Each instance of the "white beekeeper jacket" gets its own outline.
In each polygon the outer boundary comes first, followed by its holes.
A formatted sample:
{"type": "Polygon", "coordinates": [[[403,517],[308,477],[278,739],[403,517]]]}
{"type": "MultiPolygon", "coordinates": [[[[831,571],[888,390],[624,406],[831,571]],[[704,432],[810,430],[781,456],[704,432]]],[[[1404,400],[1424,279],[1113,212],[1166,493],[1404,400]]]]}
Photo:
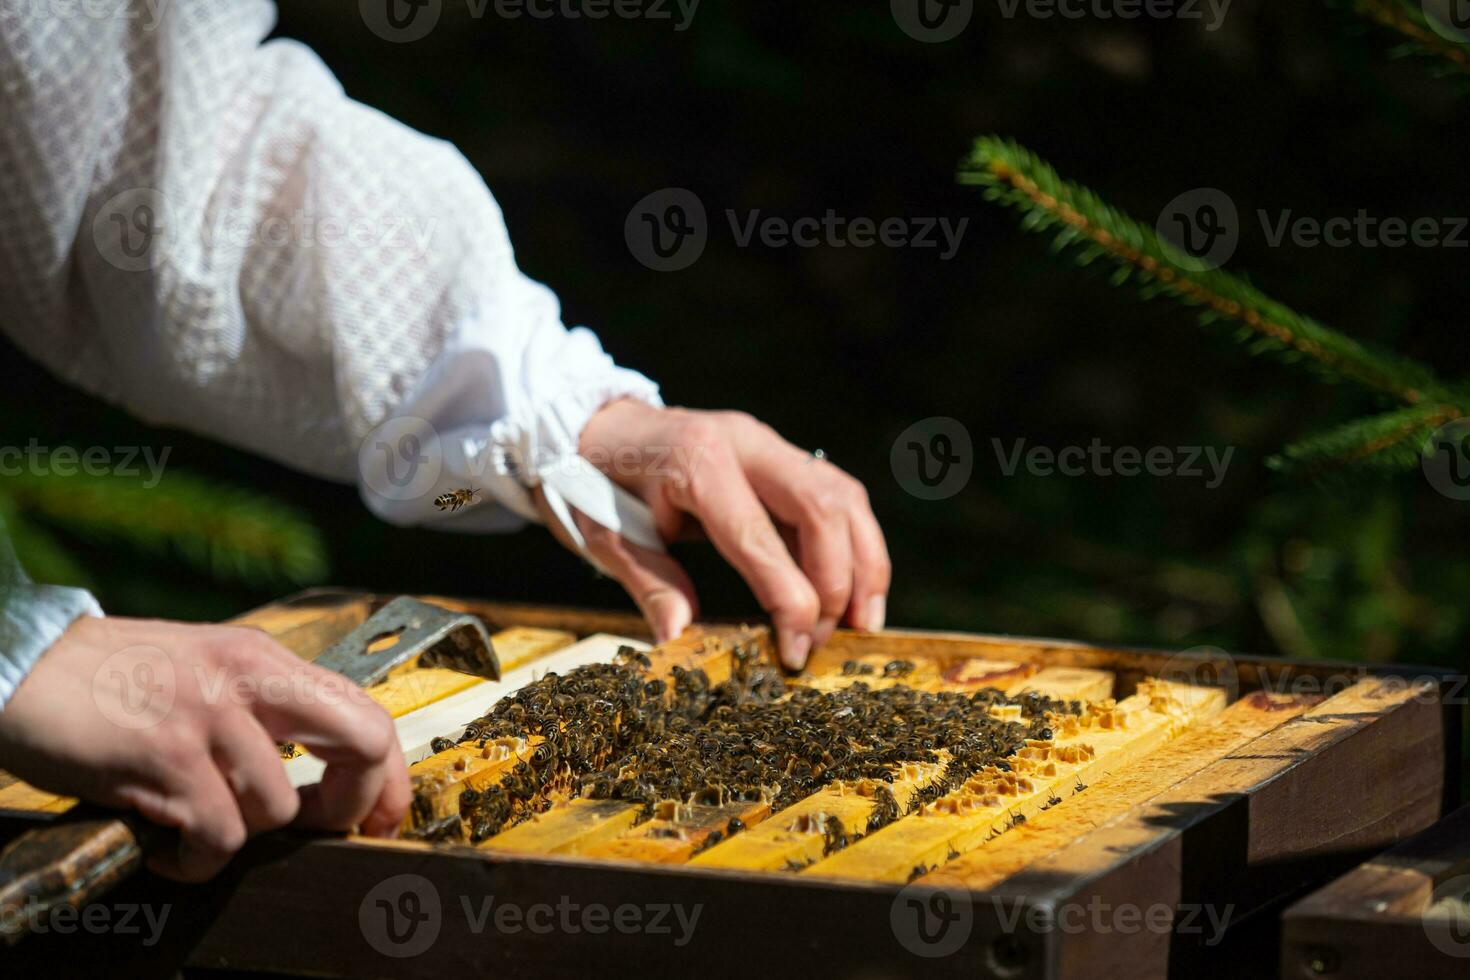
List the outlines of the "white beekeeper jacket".
{"type": "MultiPolygon", "coordinates": [[[[559,523],[569,524],[568,503],[646,546],[659,546],[645,513],[575,454],[585,420],[609,400],[626,396],[659,405],[658,388],[642,375],[616,366],[590,331],[563,327],[556,295],[518,270],[500,209],[479,175],[456,150],[348,98],[312,51],[287,39],[262,43],[276,20],[269,0],[72,4],[21,0],[0,7],[0,329],[56,375],[149,421],[199,432],[325,478],[357,483],[368,506],[386,521],[479,531],[508,529],[539,516],[528,490],[540,486],[559,523]],[[487,502],[452,513],[433,507],[437,494],[474,486],[487,502]]],[[[27,584],[6,548],[0,559],[0,706],[43,652],[76,616],[99,611],[86,592],[27,584]]]]}

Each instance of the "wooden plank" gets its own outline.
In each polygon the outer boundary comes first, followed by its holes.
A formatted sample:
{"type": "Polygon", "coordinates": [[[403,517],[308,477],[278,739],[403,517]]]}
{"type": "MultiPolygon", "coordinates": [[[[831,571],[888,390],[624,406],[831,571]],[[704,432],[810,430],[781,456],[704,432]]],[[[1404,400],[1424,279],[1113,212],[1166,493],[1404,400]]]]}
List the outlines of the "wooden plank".
{"type": "MultiPolygon", "coordinates": [[[[1142,806],[1011,874],[989,893],[997,900],[1057,911],[1100,906],[1116,908],[1135,892],[1138,869],[1149,867],[1157,894],[1176,896],[1169,907],[1188,906],[1241,920],[1280,896],[1364,856],[1363,849],[1385,846],[1431,822],[1439,814],[1445,746],[1437,687],[1388,678],[1362,681],[1238,748],[1142,806]]],[[[1197,919],[1190,934],[1159,937],[1156,930],[1052,935],[1059,977],[1091,977],[1099,962],[1128,963],[1128,973],[1149,976],[1201,974],[1225,952],[1211,946],[1197,919]]]]}
{"type": "Polygon", "coordinates": [[[840,665],[829,662],[820,670],[808,672],[791,679],[790,684],[826,691],[842,690],[860,682],[875,690],[904,685],[917,690],[964,690],[994,687],[1004,690],[1037,673],[1038,665],[1010,661],[970,658],[948,665],[931,658],[909,659],[874,654],[851,658],[840,665]]]}
{"type": "Polygon", "coordinates": [[[942,777],[948,753],[939,752],[940,761],[907,763],[896,768],[892,782],[869,780],[832,784],[779,811],[754,829],[724,841],[692,858],[690,865],[767,871],[797,870],[821,859],[824,853],[865,832],[882,788],[889,790],[902,813],[912,808],[916,795],[942,777]]]}
{"type": "Polygon", "coordinates": [[[1283,916],[1281,977],[1320,977],[1326,972],[1341,980],[1365,980],[1397,975],[1421,978],[1464,978],[1470,971],[1470,905],[1465,896],[1470,890],[1470,807],[1463,807],[1419,834],[1343,875],[1290,907],[1283,916]]]}
{"type": "Polygon", "coordinates": [[[1115,686],[1115,675],[1112,671],[1089,668],[1069,667],[1046,667],[1014,687],[1006,689],[1008,693],[1032,692],[1063,701],[1101,702],[1113,697],[1115,686]]]}
{"type": "Polygon", "coordinates": [[[1098,701],[1113,696],[1114,676],[1112,671],[1066,666],[1041,666],[1035,663],[977,658],[964,658],[947,661],[923,657],[905,660],[880,653],[850,658],[841,664],[828,661],[816,672],[809,672],[792,679],[791,684],[822,690],[842,690],[860,681],[875,691],[900,685],[923,691],[968,692],[992,687],[1010,693],[1029,691],[1064,700],[1098,701]],[[912,671],[900,674],[885,673],[885,667],[894,662],[912,664],[912,671]],[[860,668],[869,668],[873,673],[862,673],[860,668]]]}
{"type": "Polygon", "coordinates": [[[921,883],[979,891],[993,888],[1006,878],[1168,790],[1215,761],[1308,709],[1316,699],[1278,697],[1256,691],[1231,705],[1207,724],[1193,726],[1163,747],[1123,769],[1089,781],[1084,793],[1066,796],[1063,802],[1011,829],[997,845],[978,848],[931,871],[920,879],[921,883]]]}
{"type": "Polygon", "coordinates": [[[64,812],[74,806],[78,800],[38,789],[20,780],[16,780],[0,789],[0,809],[37,811],[42,812],[64,812]]]}
{"type": "MultiPolygon", "coordinates": [[[[1285,775],[1309,762],[1318,753],[1369,727],[1376,720],[1411,703],[1416,692],[1399,684],[1365,681],[1290,719],[1220,759],[1128,815],[1126,820],[1108,825],[1034,866],[1037,874],[1074,877],[1105,872],[1117,863],[1118,856],[1184,831],[1231,802],[1269,790],[1285,775]]],[[[1252,858],[1269,859],[1287,849],[1276,837],[1282,827],[1260,827],[1255,830],[1256,841],[1249,844],[1252,858]]],[[[1347,807],[1318,807],[1321,816],[1339,815],[1336,826],[1350,825],[1356,818],[1347,807]]],[[[1317,801],[1340,798],[1339,793],[1325,789],[1312,797],[1317,801]]],[[[1384,766],[1403,766],[1409,759],[1382,760],[1384,766]]],[[[1284,783],[1280,791],[1293,792],[1298,784],[1284,783]]]]}
{"type": "Polygon", "coordinates": [[[771,814],[770,805],[762,803],[732,803],[721,806],[660,804],[661,813],[613,839],[583,851],[587,857],[655,863],[681,863],[715,843],[757,825],[771,814]]]}
{"type": "Polygon", "coordinates": [[[477,846],[483,850],[522,853],[580,853],[617,837],[640,819],[642,808],[614,800],[574,799],[560,802],[550,810],[491,837],[477,846]]]}
{"type": "Polygon", "coordinates": [[[1224,709],[1224,694],[1217,689],[1150,681],[1135,695],[1115,705],[1093,707],[1077,717],[1058,716],[1057,737],[1051,742],[1032,741],[1011,762],[1011,772],[982,772],[968,780],[964,786],[806,869],[807,874],[902,883],[948,860],[980,846],[1088,784],[1136,762],[1191,725],[1224,709]]]}

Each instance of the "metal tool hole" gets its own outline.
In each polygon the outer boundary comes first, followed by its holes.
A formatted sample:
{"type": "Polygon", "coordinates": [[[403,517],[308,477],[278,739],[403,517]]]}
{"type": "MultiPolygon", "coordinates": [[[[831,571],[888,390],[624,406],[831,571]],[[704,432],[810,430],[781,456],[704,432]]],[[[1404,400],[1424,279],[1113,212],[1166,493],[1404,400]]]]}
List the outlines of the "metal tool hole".
{"type": "Polygon", "coordinates": [[[390,631],[381,633],[373,637],[371,641],[367,643],[363,651],[366,656],[378,653],[397,645],[404,631],[401,627],[390,631]]]}

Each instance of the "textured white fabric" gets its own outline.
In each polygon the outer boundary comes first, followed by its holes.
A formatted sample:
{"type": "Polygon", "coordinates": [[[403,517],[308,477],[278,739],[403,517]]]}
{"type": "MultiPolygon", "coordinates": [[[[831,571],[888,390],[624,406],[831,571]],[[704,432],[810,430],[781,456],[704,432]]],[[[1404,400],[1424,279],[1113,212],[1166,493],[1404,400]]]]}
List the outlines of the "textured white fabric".
{"type": "Polygon", "coordinates": [[[0,328],[57,375],[149,420],[200,432],[326,478],[359,482],[369,506],[387,520],[467,530],[498,530],[537,516],[526,489],[542,484],[553,503],[582,499],[596,518],[656,546],[646,512],[595,472],[567,463],[586,419],[610,399],[627,396],[659,404],[657,388],[642,375],[616,367],[589,331],[564,329],[556,296],[518,270],[501,213],[481,178],[456,150],[349,99],[319,58],[297,42],[263,40],[274,24],[275,7],[266,0],[182,0],[170,3],[62,4],[0,1],[0,328]],[[424,419],[456,457],[437,461],[438,478],[415,498],[377,493],[389,458],[372,451],[374,429],[405,413],[424,419]],[[480,477],[488,500],[455,513],[432,506],[436,493],[464,487],[464,477],[480,477]]]}
{"type": "Polygon", "coordinates": [[[85,590],[55,586],[41,586],[31,583],[16,558],[5,531],[4,521],[0,521],[0,710],[5,705],[41,654],[53,644],[74,620],[83,615],[102,616],[102,611],[93,597],[85,590]]]}

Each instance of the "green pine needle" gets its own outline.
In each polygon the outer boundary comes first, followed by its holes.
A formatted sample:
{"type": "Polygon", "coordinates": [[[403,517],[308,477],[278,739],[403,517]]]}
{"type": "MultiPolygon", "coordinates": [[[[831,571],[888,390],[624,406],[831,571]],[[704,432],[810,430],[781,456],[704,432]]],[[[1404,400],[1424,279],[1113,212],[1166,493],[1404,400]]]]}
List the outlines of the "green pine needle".
{"type": "Polygon", "coordinates": [[[1419,467],[1425,442],[1437,428],[1460,417],[1461,412],[1451,406],[1429,404],[1414,406],[1354,421],[1295,443],[1285,448],[1281,454],[1268,459],[1267,465],[1273,469],[1312,479],[1321,479],[1347,472],[1364,475],[1392,475],[1419,467]]]}
{"type": "Polygon", "coordinates": [[[1164,295],[1198,309],[1201,322],[1237,321],[1252,353],[1273,353],[1289,363],[1307,361],[1329,377],[1350,379],[1414,405],[1426,401],[1452,401],[1456,399],[1426,366],[1388,352],[1375,350],[1296,312],[1262,294],[1245,280],[1219,269],[1201,267],[1202,263],[1120,211],[1106,204],[1092,191],[1062,179],[1049,165],[1015,142],[994,137],[982,137],[958,175],[961,182],[985,187],[985,197],[1023,213],[1022,228],[1051,233],[1055,247],[1074,250],[1081,265],[1106,257],[1114,266],[1113,281],[1119,285],[1135,280],[1145,297],[1164,295]]]}
{"type": "MultiPolygon", "coordinates": [[[[1441,29],[1460,33],[1454,26],[1436,25],[1430,21],[1432,15],[1425,10],[1422,0],[1329,0],[1332,6],[1347,7],[1355,14],[1402,36],[1405,40],[1390,52],[1396,57],[1415,55],[1436,59],[1437,74],[1455,72],[1470,74],[1470,45],[1459,43],[1441,33],[1441,29]]],[[[1447,0],[1451,5],[1459,0],[1447,0]]]]}
{"type": "Polygon", "coordinates": [[[317,529],[295,510],[254,494],[175,471],[149,487],[145,478],[76,473],[70,476],[25,474],[7,479],[0,490],[16,513],[62,528],[85,539],[123,543],[147,554],[171,554],[212,578],[258,584],[276,583],[307,584],[322,581],[326,571],[325,549],[317,529]]]}

